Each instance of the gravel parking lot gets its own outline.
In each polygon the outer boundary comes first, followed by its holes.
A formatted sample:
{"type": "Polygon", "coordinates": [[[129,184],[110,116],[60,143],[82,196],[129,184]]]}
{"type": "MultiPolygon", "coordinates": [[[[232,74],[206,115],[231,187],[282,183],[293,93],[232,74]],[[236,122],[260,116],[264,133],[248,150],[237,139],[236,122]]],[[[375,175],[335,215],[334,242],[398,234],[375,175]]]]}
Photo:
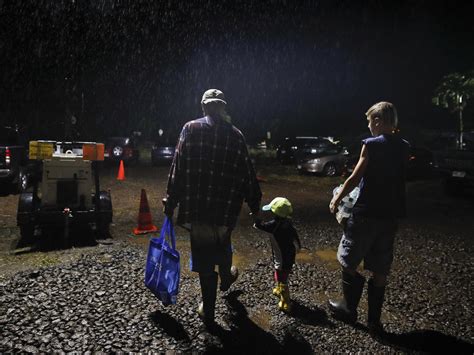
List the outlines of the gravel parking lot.
{"type": "Polygon", "coordinates": [[[332,189],[341,179],[298,175],[289,167],[257,166],[258,174],[266,179],[261,185],[266,203],[277,195],[286,195],[294,205],[294,221],[305,248],[297,257],[297,264],[289,280],[295,310],[290,316],[280,313],[271,291],[273,286],[270,242],[263,233],[251,228],[245,205],[233,239],[235,261],[241,271],[241,276],[228,292],[220,294],[217,305],[218,329],[211,334],[203,329],[196,313],[199,291],[198,279],[188,271],[189,247],[186,232],[178,228],[178,245],[182,258],[182,278],[178,305],[164,308],[142,284],[149,235],[137,237],[130,235],[136,224],[141,188],[146,189],[155,224],[161,225],[160,201],[165,189],[167,168],[143,166],[127,167],[125,181],[117,181],[115,167],[103,170],[102,187],[111,190],[114,209],[114,224],[111,228],[112,240],[93,246],[76,246],[70,249],[41,252],[12,253],[18,237],[15,221],[18,195],[1,196],[0,213],[0,352],[58,352],[85,351],[162,352],[168,350],[179,352],[276,353],[366,352],[376,353],[421,352],[474,353],[474,334],[472,328],[473,219],[474,193],[458,198],[445,196],[437,179],[409,182],[409,218],[402,222],[396,244],[396,254],[382,317],[389,335],[382,341],[376,341],[368,335],[366,327],[366,294],[361,299],[359,322],[355,327],[329,318],[326,299],[339,293],[339,268],[334,254],[342,231],[327,209],[332,189]]]}

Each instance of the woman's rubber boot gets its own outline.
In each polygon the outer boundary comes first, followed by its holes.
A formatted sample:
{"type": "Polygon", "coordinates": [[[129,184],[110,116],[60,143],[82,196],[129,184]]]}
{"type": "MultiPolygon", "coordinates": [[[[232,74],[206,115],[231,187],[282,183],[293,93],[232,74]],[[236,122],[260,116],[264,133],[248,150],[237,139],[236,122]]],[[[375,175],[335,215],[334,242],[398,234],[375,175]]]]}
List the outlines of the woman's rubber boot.
{"type": "Polygon", "coordinates": [[[280,282],[277,282],[277,285],[273,289],[272,291],[273,295],[277,296],[279,298],[281,297],[282,287],[284,284],[280,282]]]}
{"type": "Polygon", "coordinates": [[[286,312],[287,313],[291,312],[291,302],[288,284],[280,283],[281,287],[280,300],[278,306],[280,311],[286,312]]]}
{"type": "Polygon", "coordinates": [[[199,306],[198,310],[198,314],[201,319],[206,326],[210,326],[214,324],[215,307],[217,288],[218,275],[215,271],[211,273],[199,273],[199,277],[201,289],[202,297],[202,301],[199,306]]]}
{"type": "Polygon", "coordinates": [[[369,334],[373,337],[381,337],[384,333],[383,325],[380,320],[381,317],[382,307],[384,300],[385,290],[385,286],[381,287],[376,287],[374,284],[374,280],[371,278],[368,283],[368,322],[369,334]]]}
{"type": "Polygon", "coordinates": [[[342,272],[342,281],[343,297],[340,301],[329,300],[329,308],[334,318],[338,319],[351,324],[355,323],[357,320],[357,309],[362,293],[365,282],[365,278],[357,272],[354,276],[346,272],[342,272]]]}

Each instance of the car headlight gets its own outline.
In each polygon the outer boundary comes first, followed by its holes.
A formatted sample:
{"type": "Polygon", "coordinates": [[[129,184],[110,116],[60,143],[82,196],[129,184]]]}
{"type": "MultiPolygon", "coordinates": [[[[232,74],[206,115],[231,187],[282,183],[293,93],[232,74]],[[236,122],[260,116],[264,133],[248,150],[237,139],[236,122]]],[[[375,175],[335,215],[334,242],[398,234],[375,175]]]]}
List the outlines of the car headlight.
{"type": "Polygon", "coordinates": [[[319,162],[322,161],[318,158],[314,158],[316,159],[312,159],[308,161],[308,163],[313,164],[321,163],[319,162]]]}

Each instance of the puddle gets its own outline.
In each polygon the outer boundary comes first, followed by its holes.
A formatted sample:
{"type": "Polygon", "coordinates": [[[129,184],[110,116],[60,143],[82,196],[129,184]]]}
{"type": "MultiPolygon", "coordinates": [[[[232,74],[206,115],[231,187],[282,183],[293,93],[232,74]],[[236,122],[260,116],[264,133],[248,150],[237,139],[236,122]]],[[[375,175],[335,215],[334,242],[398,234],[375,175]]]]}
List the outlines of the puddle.
{"type": "MultiPolygon", "coordinates": [[[[180,253],[181,271],[185,273],[190,273],[190,240],[176,240],[176,248],[180,253]]],[[[234,251],[233,256],[233,260],[232,264],[237,266],[241,271],[245,270],[248,266],[255,262],[256,259],[249,253],[241,253],[238,251],[234,251]]],[[[148,250],[149,243],[151,238],[160,236],[155,234],[141,235],[137,236],[130,234],[128,241],[132,244],[140,247],[146,250],[148,250]]]]}
{"type": "Polygon", "coordinates": [[[312,251],[311,250],[303,249],[296,256],[296,261],[299,263],[304,263],[315,264],[323,262],[328,268],[333,269],[338,269],[340,266],[336,256],[337,251],[333,249],[328,249],[312,251]]]}
{"type": "Polygon", "coordinates": [[[324,250],[318,250],[316,251],[316,255],[321,259],[326,262],[337,262],[337,251],[332,249],[326,249],[324,250]]]}
{"type": "Polygon", "coordinates": [[[296,261],[299,263],[315,263],[316,261],[315,254],[309,250],[302,249],[299,253],[296,254],[296,261]]]}
{"type": "Polygon", "coordinates": [[[339,269],[340,265],[337,259],[337,251],[333,249],[324,249],[322,250],[317,250],[315,253],[318,258],[322,261],[331,269],[339,269]]]}
{"type": "Polygon", "coordinates": [[[237,266],[239,270],[244,270],[251,265],[251,261],[255,262],[255,258],[253,258],[248,254],[244,254],[236,252],[234,252],[233,255],[232,260],[232,264],[237,266]]]}

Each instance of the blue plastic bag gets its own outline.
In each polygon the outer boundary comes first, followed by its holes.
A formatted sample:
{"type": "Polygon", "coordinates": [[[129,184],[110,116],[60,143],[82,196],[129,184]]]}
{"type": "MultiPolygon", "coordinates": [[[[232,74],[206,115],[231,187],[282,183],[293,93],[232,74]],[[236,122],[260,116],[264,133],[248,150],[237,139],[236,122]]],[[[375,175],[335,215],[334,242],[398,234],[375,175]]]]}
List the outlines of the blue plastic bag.
{"type": "Polygon", "coordinates": [[[163,305],[176,304],[177,295],[179,290],[180,270],[180,257],[179,253],[176,249],[176,245],[174,228],[171,220],[165,217],[164,223],[162,227],[160,237],[151,238],[150,242],[145,272],[145,284],[158,299],[160,299],[163,305]],[[166,239],[166,235],[170,238],[171,246],[166,239]]]}

